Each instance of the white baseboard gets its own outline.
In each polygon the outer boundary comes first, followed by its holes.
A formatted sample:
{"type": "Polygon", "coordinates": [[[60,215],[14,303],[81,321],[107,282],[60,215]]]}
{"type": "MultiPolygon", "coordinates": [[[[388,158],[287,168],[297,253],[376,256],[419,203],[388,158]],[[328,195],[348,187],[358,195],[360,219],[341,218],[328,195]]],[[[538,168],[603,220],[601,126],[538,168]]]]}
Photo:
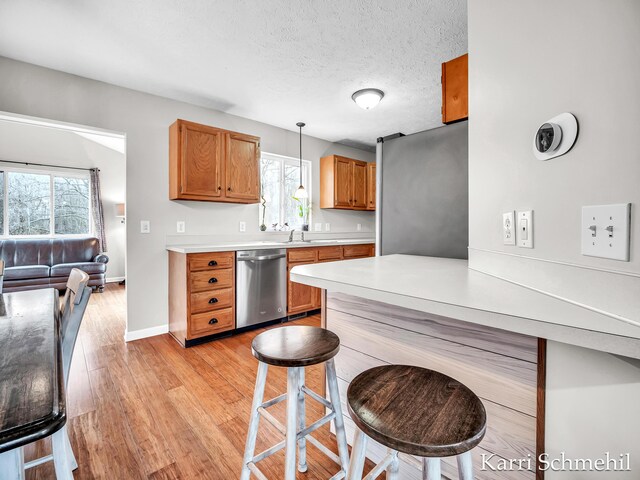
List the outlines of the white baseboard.
{"type": "Polygon", "coordinates": [[[124,336],[125,342],[128,342],[140,339],[159,335],[163,334],[168,333],[168,325],[163,325],[139,330],[131,331],[126,330],[124,336]]]}
{"type": "Polygon", "coordinates": [[[105,279],[106,283],[114,283],[123,281],[127,277],[121,276],[123,277],[109,277],[105,279]]]}

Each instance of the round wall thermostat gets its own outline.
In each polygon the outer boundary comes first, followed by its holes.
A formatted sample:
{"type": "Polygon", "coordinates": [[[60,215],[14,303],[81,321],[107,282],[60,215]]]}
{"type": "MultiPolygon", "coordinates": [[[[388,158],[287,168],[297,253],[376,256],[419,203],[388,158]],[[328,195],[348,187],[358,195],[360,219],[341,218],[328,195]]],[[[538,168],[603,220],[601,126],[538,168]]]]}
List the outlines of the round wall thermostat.
{"type": "Polygon", "coordinates": [[[578,129],[576,117],[569,113],[563,113],[549,120],[539,127],[534,138],[533,145],[534,156],[541,160],[547,160],[567,153],[573,146],[577,137],[578,129]]]}

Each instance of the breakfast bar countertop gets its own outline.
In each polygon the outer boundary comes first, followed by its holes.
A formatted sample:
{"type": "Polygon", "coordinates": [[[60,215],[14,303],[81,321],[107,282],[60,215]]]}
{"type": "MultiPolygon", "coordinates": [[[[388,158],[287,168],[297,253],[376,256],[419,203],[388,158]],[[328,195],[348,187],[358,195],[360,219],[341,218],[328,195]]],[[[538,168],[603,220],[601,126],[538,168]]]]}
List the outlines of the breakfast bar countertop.
{"type": "Polygon", "coordinates": [[[428,313],[524,334],[640,359],[640,322],[636,319],[626,321],[585,306],[522,286],[470,269],[466,260],[406,255],[390,255],[379,257],[297,266],[290,271],[292,281],[428,313]]]}

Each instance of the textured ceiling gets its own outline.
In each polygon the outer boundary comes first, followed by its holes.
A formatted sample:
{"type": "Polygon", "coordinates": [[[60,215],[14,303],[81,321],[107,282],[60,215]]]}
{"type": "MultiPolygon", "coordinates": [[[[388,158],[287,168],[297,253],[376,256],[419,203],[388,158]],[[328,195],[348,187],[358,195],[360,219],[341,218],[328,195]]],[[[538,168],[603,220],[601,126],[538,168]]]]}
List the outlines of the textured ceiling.
{"type": "Polygon", "coordinates": [[[20,0],[0,0],[0,55],[102,81],[232,113],[295,131],[296,121],[306,121],[306,134],[333,141],[374,145],[376,137],[399,132],[412,133],[440,125],[440,63],[467,52],[466,0],[188,0],[20,0]],[[349,99],[354,90],[376,86],[387,93],[377,109],[363,111],[349,99]]]}

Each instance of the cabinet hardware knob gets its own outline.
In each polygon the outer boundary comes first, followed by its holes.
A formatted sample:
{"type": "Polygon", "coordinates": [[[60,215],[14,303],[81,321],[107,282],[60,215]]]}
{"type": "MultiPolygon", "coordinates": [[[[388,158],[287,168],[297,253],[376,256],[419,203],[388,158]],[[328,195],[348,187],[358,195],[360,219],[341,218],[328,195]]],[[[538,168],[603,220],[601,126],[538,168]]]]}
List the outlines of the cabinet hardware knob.
{"type": "Polygon", "coordinates": [[[214,297],[210,299],[208,303],[211,304],[213,304],[218,303],[218,299],[214,297]]]}
{"type": "Polygon", "coordinates": [[[218,319],[216,318],[211,318],[208,323],[211,325],[218,323],[218,319]]]}
{"type": "Polygon", "coordinates": [[[232,188],[230,187],[229,186],[227,190],[229,191],[232,191],[232,188]]]}
{"type": "Polygon", "coordinates": [[[212,266],[210,267],[216,266],[218,265],[217,261],[213,260],[209,262],[208,261],[208,266],[212,266]]]}
{"type": "Polygon", "coordinates": [[[208,283],[212,284],[213,283],[217,283],[218,281],[218,279],[214,277],[213,277],[209,279],[208,283]]]}
{"type": "Polygon", "coordinates": [[[218,190],[220,191],[222,189],[221,186],[218,186],[218,190]]]}

